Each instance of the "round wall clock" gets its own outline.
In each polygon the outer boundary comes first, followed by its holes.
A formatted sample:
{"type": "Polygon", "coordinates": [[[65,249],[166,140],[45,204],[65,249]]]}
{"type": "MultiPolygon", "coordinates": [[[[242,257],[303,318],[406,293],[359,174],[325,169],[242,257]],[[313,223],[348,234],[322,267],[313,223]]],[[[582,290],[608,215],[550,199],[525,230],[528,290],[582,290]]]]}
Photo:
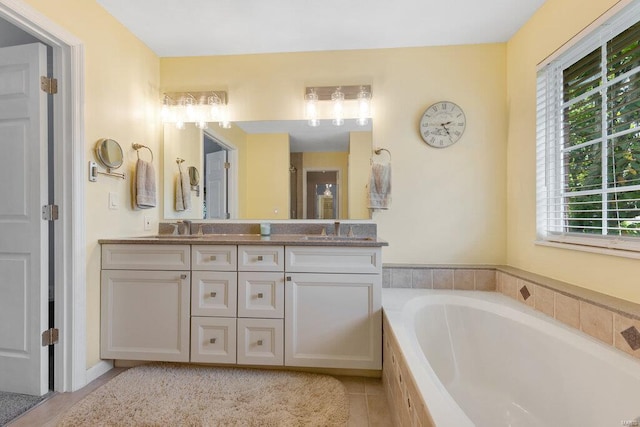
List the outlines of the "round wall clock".
{"type": "Polygon", "coordinates": [[[440,101],[427,108],[420,121],[419,129],[421,136],[425,143],[433,147],[440,148],[448,147],[458,141],[464,132],[466,125],[466,118],[464,112],[457,104],[447,101],[440,101]]]}

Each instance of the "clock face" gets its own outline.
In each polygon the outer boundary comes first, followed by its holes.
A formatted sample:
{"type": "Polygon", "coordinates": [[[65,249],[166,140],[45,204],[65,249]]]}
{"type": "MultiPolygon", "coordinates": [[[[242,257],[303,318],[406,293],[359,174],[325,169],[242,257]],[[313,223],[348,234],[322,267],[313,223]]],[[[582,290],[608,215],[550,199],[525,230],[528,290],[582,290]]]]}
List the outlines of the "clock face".
{"type": "Polygon", "coordinates": [[[419,131],[424,142],[431,146],[438,148],[448,147],[458,141],[464,132],[466,125],[466,120],[464,112],[459,106],[454,103],[446,101],[441,101],[430,106],[424,113],[420,121],[420,127],[419,131]]]}

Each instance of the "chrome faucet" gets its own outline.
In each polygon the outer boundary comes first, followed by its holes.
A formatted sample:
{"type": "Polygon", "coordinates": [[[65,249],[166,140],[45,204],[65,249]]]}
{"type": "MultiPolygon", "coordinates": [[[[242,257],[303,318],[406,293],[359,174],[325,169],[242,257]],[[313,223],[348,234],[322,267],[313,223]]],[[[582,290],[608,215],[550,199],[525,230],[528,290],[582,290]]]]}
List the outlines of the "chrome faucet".
{"type": "Polygon", "coordinates": [[[336,237],[340,236],[340,223],[341,222],[338,221],[334,222],[335,231],[334,233],[336,237]]]}
{"type": "Polygon", "coordinates": [[[191,233],[191,227],[192,221],[188,220],[183,220],[178,222],[181,223],[183,225],[181,234],[184,235],[190,235],[191,233]]]}

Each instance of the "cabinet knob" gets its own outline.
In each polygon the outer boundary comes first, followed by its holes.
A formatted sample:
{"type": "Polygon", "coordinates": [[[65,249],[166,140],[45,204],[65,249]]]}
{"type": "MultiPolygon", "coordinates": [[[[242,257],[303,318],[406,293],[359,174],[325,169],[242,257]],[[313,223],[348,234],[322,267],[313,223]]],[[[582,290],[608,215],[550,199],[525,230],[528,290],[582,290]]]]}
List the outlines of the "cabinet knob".
{"type": "Polygon", "coordinates": [[[257,298],[262,299],[263,297],[263,293],[258,293],[257,296],[257,298]]]}
{"type": "Polygon", "coordinates": [[[261,255],[257,257],[258,262],[259,261],[263,261],[263,255],[262,257],[261,255]]]}
{"type": "Polygon", "coordinates": [[[257,343],[258,346],[262,346],[263,344],[263,340],[258,340],[257,343]]]}
{"type": "Polygon", "coordinates": [[[212,338],[208,341],[212,344],[215,344],[216,342],[216,338],[212,338]]]}
{"type": "Polygon", "coordinates": [[[180,277],[182,279],[186,279],[187,277],[187,275],[185,274],[181,274],[180,277]]]}
{"type": "Polygon", "coordinates": [[[215,298],[217,294],[216,292],[210,292],[210,297],[215,298]]]}
{"type": "Polygon", "coordinates": [[[292,280],[291,276],[286,276],[286,281],[292,281],[292,280]]]}
{"type": "Polygon", "coordinates": [[[216,261],[217,257],[216,255],[211,255],[210,258],[211,261],[216,261]]]}

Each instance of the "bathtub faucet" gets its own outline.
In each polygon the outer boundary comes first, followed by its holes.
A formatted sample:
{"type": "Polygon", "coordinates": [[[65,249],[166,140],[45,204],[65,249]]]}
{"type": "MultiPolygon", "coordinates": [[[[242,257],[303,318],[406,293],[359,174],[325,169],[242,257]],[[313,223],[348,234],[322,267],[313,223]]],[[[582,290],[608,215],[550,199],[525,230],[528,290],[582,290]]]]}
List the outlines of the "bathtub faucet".
{"type": "Polygon", "coordinates": [[[340,222],[338,221],[337,220],[334,224],[335,230],[334,234],[336,235],[334,236],[340,236],[340,222]]]}

